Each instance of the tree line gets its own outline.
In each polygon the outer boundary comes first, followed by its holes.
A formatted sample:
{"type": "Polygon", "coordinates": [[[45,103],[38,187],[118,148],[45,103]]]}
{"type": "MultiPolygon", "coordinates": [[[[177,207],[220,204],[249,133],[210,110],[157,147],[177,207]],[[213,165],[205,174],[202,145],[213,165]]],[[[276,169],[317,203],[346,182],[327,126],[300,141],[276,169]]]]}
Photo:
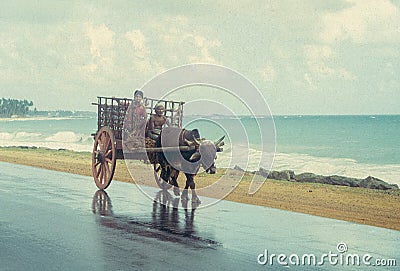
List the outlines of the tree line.
{"type": "Polygon", "coordinates": [[[26,115],[29,111],[29,107],[33,106],[33,102],[25,99],[24,100],[10,99],[2,98],[0,101],[0,116],[3,117],[10,117],[14,115],[26,115]]]}

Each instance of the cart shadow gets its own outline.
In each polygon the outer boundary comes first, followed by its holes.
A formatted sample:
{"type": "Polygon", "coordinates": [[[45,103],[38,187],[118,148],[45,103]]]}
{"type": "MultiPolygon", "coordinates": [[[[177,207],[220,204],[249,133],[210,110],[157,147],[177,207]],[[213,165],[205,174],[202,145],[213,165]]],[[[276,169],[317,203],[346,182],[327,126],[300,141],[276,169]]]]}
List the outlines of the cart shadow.
{"type": "Polygon", "coordinates": [[[128,235],[136,235],[149,238],[154,238],[163,241],[178,243],[198,248],[216,248],[222,244],[209,238],[204,237],[196,230],[195,217],[196,206],[188,207],[188,202],[174,197],[166,190],[160,190],[156,195],[153,202],[151,214],[148,216],[138,215],[137,217],[115,214],[113,208],[111,200],[107,193],[103,190],[99,190],[94,193],[92,204],[92,211],[96,216],[96,222],[105,227],[120,231],[124,236],[128,235]],[[178,208],[181,202],[183,209],[178,208]]]}

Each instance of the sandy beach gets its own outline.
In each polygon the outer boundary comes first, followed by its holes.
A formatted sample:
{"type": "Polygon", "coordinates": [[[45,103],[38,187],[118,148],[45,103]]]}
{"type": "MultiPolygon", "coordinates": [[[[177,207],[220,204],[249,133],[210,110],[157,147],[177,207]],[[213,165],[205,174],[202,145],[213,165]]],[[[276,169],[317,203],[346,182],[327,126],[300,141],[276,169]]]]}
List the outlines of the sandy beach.
{"type": "MultiPolygon", "coordinates": [[[[347,221],[391,229],[400,230],[400,193],[399,189],[385,191],[362,188],[356,188],[313,183],[300,183],[267,179],[261,188],[253,195],[248,195],[247,192],[252,175],[246,173],[237,188],[225,198],[227,200],[297,212],[347,221]]],[[[12,148],[0,148],[0,161],[20,164],[83,175],[91,176],[91,154],[87,152],[76,152],[65,150],[57,150],[14,147],[12,148]]],[[[133,182],[123,160],[117,160],[117,165],[113,181],[133,182]]],[[[219,170],[216,176],[201,174],[195,178],[198,187],[204,186],[214,181],[218,174],[223,174],[224,170],[219,170]]],[[[179,183],[182,184],[182,178],[179,183]]]]}

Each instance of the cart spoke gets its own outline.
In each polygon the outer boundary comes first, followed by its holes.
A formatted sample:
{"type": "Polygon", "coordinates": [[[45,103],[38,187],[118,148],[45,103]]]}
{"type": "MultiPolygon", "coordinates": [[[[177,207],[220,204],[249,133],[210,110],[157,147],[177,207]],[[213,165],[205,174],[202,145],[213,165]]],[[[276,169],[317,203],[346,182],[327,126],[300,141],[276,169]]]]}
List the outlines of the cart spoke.
{"type": "Polygon", "coordinates": [[[103,168],[103,164],[101,164],[99,168],[100,172],[100,174],[99,179],[100,183],[104,183],[103,179],[104,173],[103,168]]]}
{"type": "Polygon", "coordinates": [[[108,163],[112,163],[111,158],[110,160],[107,156],[105,159],[105,161],[108,163]]]}
{"type": "Polygon", "coordinates": [[[97,170],[96,174],[96,178],[100,178],[99,177],[101,170],[101,163],[99,163],[100,165],[98,169],[97,170]]]}
{"type": "Polygon", "coordinates": [[[96,167],[102,162],[99,161],[95,163],[94,166],[95,167],[96,167]]]}
{"type": "Polygon", "coordinates": [[[99,139],[100,143],[99,141],[100,150],[103,151],[104,151],[104,144],[105,146],[104,138],[105,136],[103,131],[99,136],[99,139]]]}
{"type": "Polygon", "coordinates": [[[106,183],[107,179],[108,174],[107,176],[106,164],[104,164],[106,163],[102,164],[103,170],[102,170],[104,173],[104,182],[102,183],[106,183]]]}
{"type": "Polygon", "coordinates": [[[105,152],[107,149],[108,151],[111,143],[111,138],[107,138],[106,145],[105,150],[104,148],[105,152]]]}
{"type": "Polygon", "coordinates": [[[103,135],[104,134],[103,140],[104,146],[105,146],[109,139],[109,137],[108,133],[104,131],[103,135]]]}
{"type": "Polygon", "coordinates": [[[101,145],[101,151],[103,151],[104,153],[105,149],[105,143],[106,145],[105,139],[105,135],[102,134],[101,139],[102,144],[101,145]]]}
{"type": "Polygon", "coordinates": [[[108,176],[112,175],[111,174],[111,173],[108,163],[105,163],[104,166],[106,170],[108,176]]]}
{"type": "Polygon", "coordinates": [[[108,156],[109,158],[109,156],[112,152],[111,148],[110,150],[107,151],[104,156],[107,158],[108,156]]]}
{"type": "Polygon", "coordinates": [[[98,148],[98,150],[101,150],[102,149],[102,145],[101,138],[100,136],[97,140],[98,148]]]}

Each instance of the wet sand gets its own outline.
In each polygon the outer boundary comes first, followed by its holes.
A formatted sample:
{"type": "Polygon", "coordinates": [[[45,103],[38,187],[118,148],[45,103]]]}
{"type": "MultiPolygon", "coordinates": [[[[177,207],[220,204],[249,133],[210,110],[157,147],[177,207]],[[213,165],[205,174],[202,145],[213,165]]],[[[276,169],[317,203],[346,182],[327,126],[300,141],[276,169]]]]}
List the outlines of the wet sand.
{"type": "MultiPolygon", "coordinates": [[[[237,188],[225,198],[227,200],[269,207],[336,219],[392,229],[400,230],[400,190],[383,191],[361,188],[356,188],[310,183],[298,183],[285,181],[267,180],[261,188],[253,196],[247,193],[252,174],[246,174],[237,188]]],[[[17,147],[18,148],[0,148],[0,161],[20,164],[83,175],[91,176],[91,154],[86,152],[76,152],[65,150],[34,149],[17,147]]],[[[133,181],[123,161],[118,159],[114,180],[129,182],[133,181]]],[[[200,174],[196,179],[196,184],[203,187],[212,182],[219,176],[200,174]]],[[[219,174],[223,174],[223,170],[219,170],[219,174]]],[[[180,179],[180,184],[184,181],[180,179]]]]}

